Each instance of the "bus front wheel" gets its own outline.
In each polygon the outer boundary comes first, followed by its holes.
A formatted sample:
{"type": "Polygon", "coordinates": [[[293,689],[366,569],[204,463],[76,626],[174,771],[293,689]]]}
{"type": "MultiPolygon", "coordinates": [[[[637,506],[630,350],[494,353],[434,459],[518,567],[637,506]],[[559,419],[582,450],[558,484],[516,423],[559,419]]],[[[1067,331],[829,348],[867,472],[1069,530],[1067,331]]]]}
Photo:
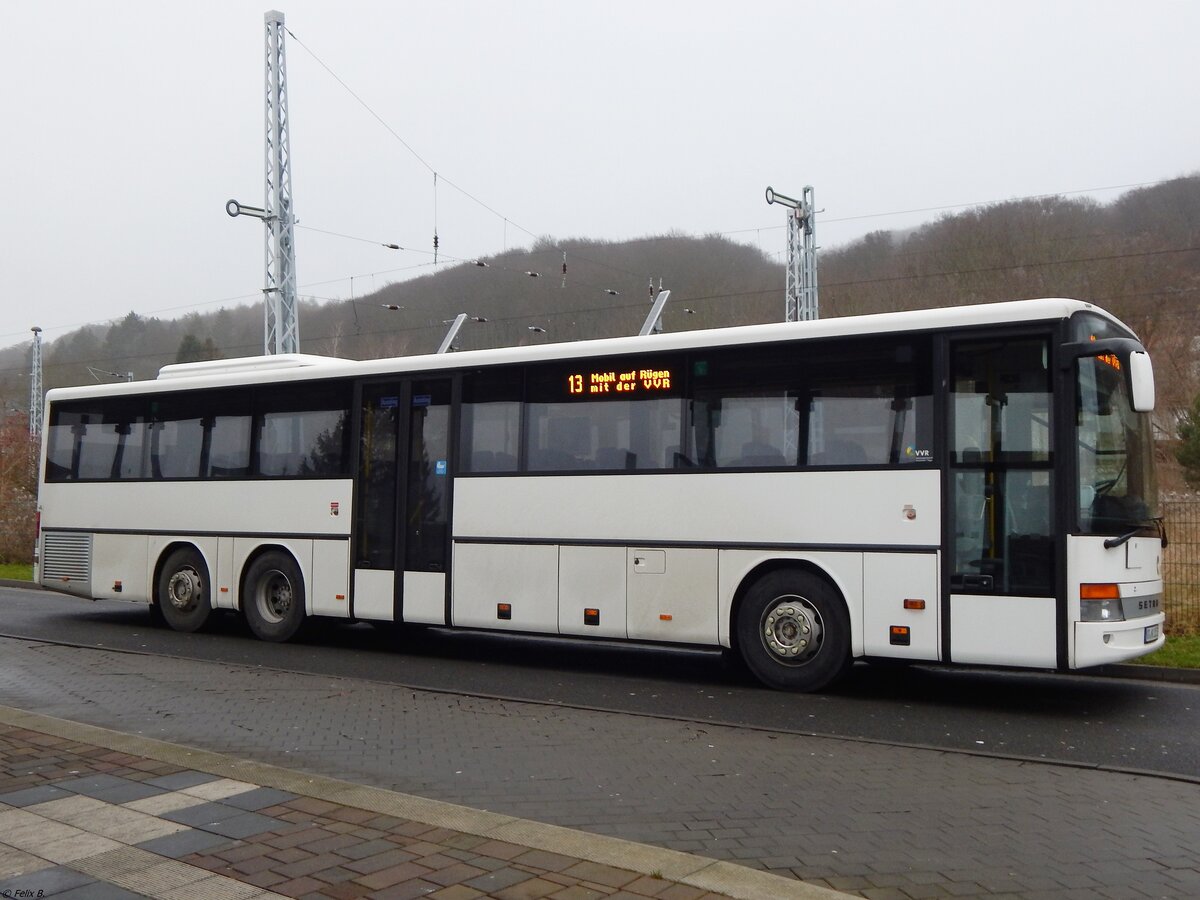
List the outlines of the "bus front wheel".
{"type": "Polygon", "coordinates": [[[850,667],[850,625],[848,611],[839,593],[821,578],[811,573],[794,570],[777,570],[762,577],[749,589],[742,602],[736,624],[739,650],[747,666],[760,681],[772,688],[805,692],[818,691],[833,685],[850,667]]]}
{"type": "Polygon", "coordinates": [[[195,632],[204,626],[212,612],[207,568],[201,555],[194,548],[182,548],[173,552],[167,559],[160,572],[157,587],[157,606],[163,620],[174,630],[181,632],[195,632]]]}
{"type": "Polygon", "coordinates": [[[298,633],[305,621],[305,596],[302,575],[292,556],[274,550],[261,556],[252,563],[246,573],[243,606],[245,618],[252,632],[260,639],[273,642],[288,641],[298,633]]]}

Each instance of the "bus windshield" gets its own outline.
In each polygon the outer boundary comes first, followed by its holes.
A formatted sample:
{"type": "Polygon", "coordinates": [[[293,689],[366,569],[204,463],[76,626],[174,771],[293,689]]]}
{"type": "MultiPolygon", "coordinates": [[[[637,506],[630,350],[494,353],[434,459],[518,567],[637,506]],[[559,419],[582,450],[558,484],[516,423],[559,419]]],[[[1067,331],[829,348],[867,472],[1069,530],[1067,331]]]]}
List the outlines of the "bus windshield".
{"type": "Polygon", "coordinates": [[[1110,354],[1078,360],[1078,397],[1076,437],[1078,460],[1078,491],[1079,527],[1082,533],[1119,534],[1154,524],[1150,521],[1158,515],[1157,489],[1154,477],[1152,428],[1150,414],[1134,412],[1120,360],[1110,354]]]}

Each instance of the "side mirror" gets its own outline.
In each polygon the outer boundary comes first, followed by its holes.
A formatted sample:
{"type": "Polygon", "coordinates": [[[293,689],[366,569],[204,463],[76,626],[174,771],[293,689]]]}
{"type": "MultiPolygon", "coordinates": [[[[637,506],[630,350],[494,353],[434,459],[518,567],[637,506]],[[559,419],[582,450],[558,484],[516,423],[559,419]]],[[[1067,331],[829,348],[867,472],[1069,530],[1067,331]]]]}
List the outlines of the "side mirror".
{"type": "Polygon", "coordinates": [[[1077,359],[1111,354],[1119,359],[1131,400],[1132,409],[1136,412],[1152,412],[1155,401],[1155,390],[1152,364],[1148,354],[1137,341],[1127,338],[1107,338],[1097,341],[1075,342],[1062,345],[1061,365],[1065,369],[1071,367],[1077,359]]]}
{"type": "Polygon", "coordinates": [[[1128,354],[1127,374],[1129,385],[1132,406],[1135,412],[1150,412],[1154,409],[1155,401],[1155,388],[1153,370],[1149,355],[1144,351],[1134,351],[1128,354]]]}

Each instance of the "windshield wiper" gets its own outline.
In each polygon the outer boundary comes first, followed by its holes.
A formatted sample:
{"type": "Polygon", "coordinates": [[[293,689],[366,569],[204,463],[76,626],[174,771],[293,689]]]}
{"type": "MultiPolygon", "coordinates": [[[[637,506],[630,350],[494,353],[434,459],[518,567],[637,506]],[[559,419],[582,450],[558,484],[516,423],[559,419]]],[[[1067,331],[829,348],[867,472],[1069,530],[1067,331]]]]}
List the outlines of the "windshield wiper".
{"type": "Polygon", "coordinates": [[[1141,534],[1144,530],[1152,528],[1156,531],[1160,539],[1162,548],[1168,546],[1168,539],[1163,517],[1156,517],[1138,524],[1135,529],[1118,537],[1106,539],[1103,543],[1104,549],[1113,549],[1124,544],[1133,538],[1141,534]]]}

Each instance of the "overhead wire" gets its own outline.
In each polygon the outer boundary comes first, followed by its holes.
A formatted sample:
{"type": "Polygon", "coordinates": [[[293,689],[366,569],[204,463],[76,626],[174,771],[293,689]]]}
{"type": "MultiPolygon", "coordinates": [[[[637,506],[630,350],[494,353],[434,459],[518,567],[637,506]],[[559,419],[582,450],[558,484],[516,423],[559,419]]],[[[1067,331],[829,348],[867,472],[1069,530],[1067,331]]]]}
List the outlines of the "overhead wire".
{"type": "MultiPolygon", "coordinates": [[[[1156,186],[1180,179],[1169,178],[1128,184],[1066,191],[1055,194],[1036,194],[1002,200],[984,201],[900,210],[843,217],[835,219],[822,219],[826,223],[885,217],[922,212],[940,211],[1038,199],[1043,199],[1061,196],[1091,193],[1107,190],[1130,189],[1156,186]]],[[[675,240],[682,236],[694,238],[712,235],[726,236],[773,229],[777,226],[764,226],[755,228],[689,233],[650,236],[622,241],[623,245],[639,243],[654,243],[675,240]]],[[[255,292],[162,307],[148,310],[147,314],[151,314],[187,309],[196,309],[200,307],[254,299],[260,295],[255,292]]],[[[335,231],[297,224],[296,227],[319,233],[359,242],[375,244],[386,248],[418,253],[427,253],[415,248],[409,248],[390,242],[386,242],[335,231]]],[[[413,266],[399,267],[324,280],[319,282],[308,282],[300,288],[334,284],[348,279],[371,275],[381,275],[427,267],[433,263],[426,263],[413,266]]],[[[99,325],[113,321],[112,319],[102,319],[51,326],[46,330],[63,331],[99,325]]],[[[592,258],[579,255],[576,251],[572,251],[576,259],[613,270],[634,277],[639,277],[638,273],[592,258]]],[[[435,172],[431,166],[404,142],[403,138],[396,133],[395,137],[431,172],[435,172]]],[[[873,279],[842,282],[841,286],[872,283],[873,279]]],[[[923,255],[942,251],[933,250],[921,251],[909,251],[904,255],[923,255]]],[[[0,336],[16,338],[25,335],[23,331],[0,336]]],[[[475,262],[466,258],[442,257],[446,259],[464,262],[475,262]]],[[[1067,236],[1054,239],[1058,241],[1078,239],[1082,236],[1067,236]]],[[[347,91],[358,99],[352,90],[343,84],[347,91]]],[[[340,82],[342,81],[330,70],[330,75],[340,82]]],[[[487,264],[491,267],[505,269],[506,267],[487,264]]],[[[840,286],[826,282],[825,287],[840,286]]],[[[325,65],[313,54],[315,59],[323,66],[325,65]]],[[[610,293],[610,288],[599,288],[610,293]]],[[[381,124],[390,129],[380,118],[381,124]]],[[[1167,252],[1183,252],[1182,250],[1167,252]]],[[[489,206],[489,211],[495,213],[489,206]]],[[[773,255],[780,256],[782,252],[773,255]]]]}
{"type": "MultiPolygon", "coordinates": [[[[645,304],[639,302],[555,311],[491,318],[488,322],[496,324],[528,322],[531,318],[549,318],[617,310],[644,309],[645,304]]],[[[400,328],[373,329],[361,332],[357,337],[369,337],[379,335],[414,335],[426,331],[440,333],[443,329],[443,322],[432,315],[418,324],[400,328]]],[[[46,366],[83,366],[96,363],[129,363],[141,360],[159,359],[164,355],[160,352],[64,362],[49,362],[46,366]]],[[[1183,288],[1176,291],[1155,291],[1113,295],[1091,298],[1096,302],[1130,299],[1135,297],[1200,293],[1200,288],[1183,288]]],[[[679,299],[691,302],[778,293],[776,288],[719,294],[679,299]]],[[[1158,310],[1156,314],[1168,319],[1194,321],[1200,314],[1200,310],[1158,310]]],[[[251,352],[260,347],[260,342],[227,346],[225,350],[251,352]]],[[[329,340],[345,336],[332,333],[305,338],[312,341],[329,340]]],[[[0,375],[25,372],[24,366],[0,368],[0,375]]],[[[364,301],[344,301],[358,303],[364,301]]]]}
{"type": "MultiPolygon", "coordinates": [[[[531,318],[546,320],[556,317],[577,316],[600,312],[639,310],[646,308],[643,301],[581,308],[535,311],[511,316],[489,317],[489,321],[496,324],[528,322],[531,318]]],[[[419,324],[410,324],[406,327],[373,329],[359,332],[355,337],[368,337],[378,335],[413,335],[427,331],[440,333],[442,326],[440,317],[432,312],[419,324]]],[[[1157,296],[1183,297],[1183,295],[1200,294],[1200,287],[1114,294],[1089,298],[1097,303],[1157,296]]],[[[696,303],[712,300],[724,300],[778,293],[778,287],[735,292],[726,292],[678,298],[679,302],[696,303]]],[[[111,358],[107,357],[63,362],[49,362],[46,366],[83,365],[114,362],[126,364],[149,359],[161,359],[162,351],[111,358]]],[[[1154,314],[1167,319],[1195,321],[1200,314],[1200,309],[1173,310],[1160,308],[1154,314]]],[[[251,352],[262,345],[256,343],[223,347],[227,351],[242,351],[251,352]]],[[[340,336],[335,333],[305,337],[310,341],[331,340],[340,336]]],[[[24,372],[24,366],[0,368],[0,375],[24,372]]],[[[856,285],[860,281],[841,282],[837,286],[856,285]]],[[[906,276],[914,281],[923,277],[919,275],[906,276]]],[[[1186,249],[1199,250],[1198,248],[1180,248],[1176,252],[1182,252],[1186,249]]],[[[354,304],[366,302],[362,300],[349,300],[354,304]]],[[[1018,264],[1010,268],[1022,268],[1018,264]]]]}
{"type": "MultiPolygon", "coordinates": [[[[434,251],[428,251],[346,233],[316,228],[311,226],[296,225],[295,227],[326,235],[412,253],[433,255],[433,262],[424,265],[439,265],[439,252],[435,234],[434,251]]],[[[533,273],[528,270],[514,268],[494,261],[486,263],[479,259],[452,256],[441,253],[441,260],[505,271],[532,277],[540,277],[540,273],[533,273]]],[[[593,283],[579,282],[576,278],[575,282],[614,295],[620,293],[609,288],[593,283]]],[[[566,287],[567,262],[566,260],[567,250],[562,251],[562,288],[566,287]]],[[[602,262],[590,260],[586,257],[577,257],[585,261],[604,266],[602,262]]],[[[529,251],[525,256],[531,256],[539,251],[529,251]]],[[[332,283],[343,279],[310,284],[332,283]]],[[[347,278],[357,278],[361,275],[354,275],[347,278]]],[[[611,265],[606,268],[616,268],[611,265]]]]}
{"type": "MultiPolygon", "coordinates": [[[[891,211],[820,219],[821,224],[830,224],[912,214],[944,211],[977,207],[984,207],[1058,197],[1097,193],[1105,191],[1130,189],[1160,185],[1178,179],[1172,178],[1152,181],[1029,195],[1003,199],[997,199],[891,211]]],[[[772,230],[783,230],[787,225],[774,225],[725,231],[711,232],[722,236],[772,230]]]]}
{"type": "MultiPolygon", "coordinates": [[[[364,274],[387,274],[439,264],[440,258],[464,263],[473,261],[440,254],[437,212],[439,179],[504,223],[504,247],[507,252],[507,229],[509,224],[535,240],[538,236],[452,180],[445,177],[314,51],[291,30],[285,27],[288,35],[418,162],[432,174],[434,227],[432,262],[364,274]]],[[[1049,198],[1156,186],[1179,178],[1157,180],[1030,195],[1000,200],[978,201],[821,219],[823,224],[828,224],[959,209],[1049,198]]],[[[985,273],[1020,267],[1009,265],[911,276],[895,276],[838,283],[825,283],[825,287],[849,286],[910,279],[985,273]]],[[[1128,254],[1113,254],[1075,260],[1060,260],[1023,264],[1027,267],[1066,264],[1072,262],[1092,262],[1193,251],[1200,248],[1177,249],[1128,254]]],[[[255,293],[158,308],[149,312],[167,312],[255,298],[255,293]]],[[[378,242],[346,234],[298,225],[315,232],[379,245],[389,249],[424,252],[389,242],[378,242]]],[[[708,235],[726,236],[783,229],[782,224],[704,233],[708,235]]],[[[638,277],[638,273],[598,260],[575,254],[577,259],[610,269],[632,277],[638,277]]],[[[99,325],[106,320],[52,326],[55,331],[99,325]]],[[[650,237],[643,240],[655,242],[674,239],[680,236],[696,237],[705,235],[687,234],[650,237]]],[[[309,283],[300,287],[330,284],[359,276],[346,276],[341,278],[309,283]]],[[[566,249],[557,243],[554,248],[564,253],[562,288],[566,286],[566,249]]],[[[610,288],[595,286],[613,297],[620,293],[610,288]]],[[[502,270],[518,271],[489,263],[484,265],[502,270]]],[[[694,302],[705,298],[684,298],[694,302]]],[[[739,294],[722,294],[727,297],[739,294]]]]}
{"type": "MultiPolygon", "coordinates": [[[[1012,198],[924,207],[822,219],[822,224],[827,224],[941,211],[1057,197],[1153,186],[1179,179],[1172,178],[1140,182],[1030,195],[1012,198]]],[[[434,217],[433,264],[438,265],[439,239],[437,223],[437,185],[440,172],[424,157],[314,51],[289,28],[285,27],[288,35],[416,160],[432,174],[434,187],[434,217]]],[[[533,232],[506,216],[471,192],[442,175],[441,180],[504,223],[504,247],[507,252],[507,228],[510,223],[531,238],[537,237],[533,232]]],[[[164,312],[253,298],[255,293],[226,298],[159,308],[149,312],[164,312]]],[[[705,234],[725,236],[783,229],[787,226],[775,225],[711,232],[705,234]]],[[[635,278],[638,274],[597,260],[579,256],[581,260],[614,269],[635,278]]],[[[93,321],[53,327],[57,331],[101,323],[93,321]]],[[[668,240],[673,238],[660,236],[644,239],[648,241],[668,240]]],[[[391,249],[405,249],[396,244],[380,243],[391,249]]],[[[318,284],[334,283],[342,279],[329,279],[318,284]]],[[[333,234],[337,233],[310,228],[318,233],[333,234]]],[[[337,234],[355,240],[366,240],[348,235],[337,234]]],[[[684,236],[697,237],[696,232],[684,236]]],[[[554,248],[562,251],[561,244],[554,248]]],[[[8,335],[14,337],[25,332],[8,335]]]]}
{"type": "MultiPolygon", "coordinates": [[[[288,34],[303,49],[340,85],[389,133],[423,166],[438,177],[438,170],[410,145],[400,134],[313,51],[289,29],[285,28],[288,34]]],[[[441,180],[453,189],[506,223],[510,223],[534,239],[537,235],[520,225],[453,181],[441,175],[441,180]]]]}
{"type": "MultiPolygon", "coordinates": [[[[1027,260],[1009,264],[942,271],[823,282],[822,287],[828,289],[951,277],[1074,264],[1090,264],[1142,258],[1158,257],[1200,251],[1200,246],[1185,247],[1083,256],[1066,257],[1061,259],[1033,261],[1027,260]]],[[[728,299],[777,293],[778,286],[754,290],[679,297],[678,302],[696,303],[716,299],[728,299]]],[[[235,296],[159,309],[150,312],[167,311],[255,298],[256,293],[235,296]]],[[[444,257],[464,265],[477,264],[515,274],[529,275],[527,270],[462,258],[444,257]]],[[[432,267],[432,261],[350,276],[354,278],[381,275],[432,267]]],[[[644,308],[644,301],[630,304],[609,304],[603,307],[578,308],[553,312],[594,312],[603,309],[644,308]]],[[[1165,291],[1091,298],[1096,302],[1123,299],[1134,296],[1166,295],[1172,292],[1165,291]]],[[[299,288],[311,288],[346,281],[346,276],[314,282],[307,282],[299,288]]],[[[106,319],[73,325],[55,326],[55,330],[88,327],[116,320],[106,319]]],[[[338,232],[326,231],[324,233],[352,240],[380,243],[374,240],[338,232]]],[[[597,288],[610,296],[619,296],[620,292],[607,288],[597,288]]],[[[1180,289],[1174,293],[1194,292],[1198,289],[1180,289]]],[[[547,315],[552,311],[534,312],[530,315],[547,315]]],[[[431,251],[412,249],[414,253],[427,254],[431,251]]]]}
{"type": "MultiPolygon", "coordinates": [[[[434,215],[434,255],[436,263],[439,246],[439,238],[437,224],[437,188],[439,179],[503,222],[504,228],[503,249],[507,253],[507,231],[509,224],[534,240],[538,237],[535,233],[493,207],[442,174],[389,124],[384,118],[322,59],[290,30],[285,27],[288,34],[298,44],[373,118],[390,134],[424,167],[432,174],[434,187],[433,211],[434,215]]],[[[609,267],[635,277],[638,273],[632,273],[614,266],[609,267]]],[[[559,244],[555,244],[555,250],[565,249],[559,244]]],[[[598,261],[588,260],[600,265],[606,265],[598,261]]]]}

